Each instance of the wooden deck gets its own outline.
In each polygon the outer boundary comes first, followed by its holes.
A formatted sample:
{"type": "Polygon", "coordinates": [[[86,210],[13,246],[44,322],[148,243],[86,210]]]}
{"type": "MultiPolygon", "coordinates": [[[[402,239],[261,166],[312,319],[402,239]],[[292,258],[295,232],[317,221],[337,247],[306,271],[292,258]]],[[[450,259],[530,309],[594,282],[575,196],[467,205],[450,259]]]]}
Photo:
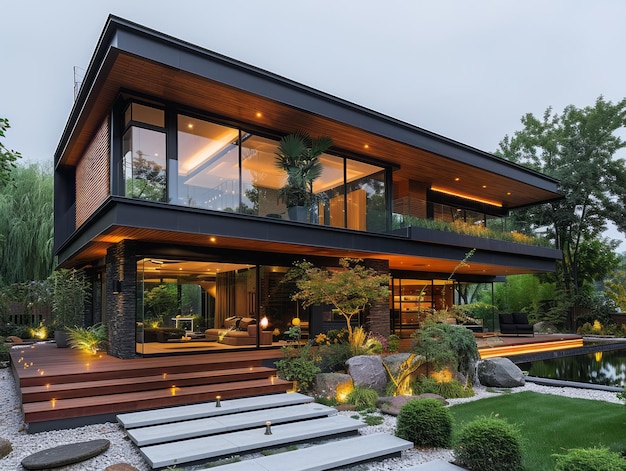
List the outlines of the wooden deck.
{"type": "Polygon", "coordinates": [[[272,362],[281,356],[280,350],[254,350],[205,354],[169,356],[123,360],[103,354],[93,355],[70,349],[61,349],[50,343],[40,343],[10,350],[12,365],[21,396],[24,419],[30,432],[113,420],[118,413],[216,400],[217,395],[225,399],[283,392],[292,389],[292,383],[278,379],[272,362]]]}

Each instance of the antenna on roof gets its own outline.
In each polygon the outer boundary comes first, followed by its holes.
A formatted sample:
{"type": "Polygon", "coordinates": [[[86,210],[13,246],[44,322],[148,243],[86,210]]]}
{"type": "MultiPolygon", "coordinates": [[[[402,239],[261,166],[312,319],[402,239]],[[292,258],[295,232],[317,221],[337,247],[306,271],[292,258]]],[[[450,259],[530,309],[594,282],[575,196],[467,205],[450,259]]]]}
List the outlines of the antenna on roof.
{"type": "Polygon", "coordinates": [[[77,97],[84,78],[85,69],[82,68],[77,66],[73,66],[74,86],[74,99],[75,101],[77,97]]]}

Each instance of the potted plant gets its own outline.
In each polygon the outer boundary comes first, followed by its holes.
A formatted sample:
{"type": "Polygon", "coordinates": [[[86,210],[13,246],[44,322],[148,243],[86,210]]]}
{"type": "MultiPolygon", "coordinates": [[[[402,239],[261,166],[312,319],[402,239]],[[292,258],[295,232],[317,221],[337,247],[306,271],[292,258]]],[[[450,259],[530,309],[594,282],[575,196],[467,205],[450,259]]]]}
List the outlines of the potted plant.
{"type": "Polygon", "coordinates": [[[332,146],[332,138],[325,136],[314,138],[303,132],[299,132],[284,136],[280,141],[276,155],[276,166],[287,173],[287,181],[284,187],[279,190],[278,196],[286,204],[290,220],[306,221],[306,215],[315,199],[313,191],[313,181],[321,175],[323,168],[319,160],[319,156],[332,146]]]}
{"type": "Polygon", "coordinates": [[[90,285],[83,272],[75,269],[61,269],[54,272],[51,276],[53,288],[52,297],[52,318],[55,329],[55,339],[58,347],[65,348],[68,346],[67,337],[67,329],[84,325],[84,318],[86,303],[90,295],[90,285]]]}

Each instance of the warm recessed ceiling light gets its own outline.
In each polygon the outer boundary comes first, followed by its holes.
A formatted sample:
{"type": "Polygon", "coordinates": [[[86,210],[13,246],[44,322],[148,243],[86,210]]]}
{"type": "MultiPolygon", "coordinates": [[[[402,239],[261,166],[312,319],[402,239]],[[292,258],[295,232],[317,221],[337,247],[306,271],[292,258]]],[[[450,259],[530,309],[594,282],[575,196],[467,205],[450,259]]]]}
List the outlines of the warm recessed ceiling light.
{"type": "Polygon", "coordinates": [[[369,144],[365,144],[364,147],[365,149],[369,149],[369,144]]]}
{"type": "Polygon", "coordinates": [[[507,192],[507,195],[511,195],[512,193],[511,192],[507,192]]]}
{"type": "Polygon", "coordinates": [[[454,180],[455,181],[457,182],[460,181],[460,177],[455,177],[454,180]]]}
{"type": "Polygon", "coordinates": [[[214,237],[210,237],[210,241],[212,242],[216,242],[216,238],[214,237]]]}
{"type": "Polygon", "coordinates": [[[487,185],[482,185],[482,188],[485,189],[487,188],[487,185]]]}
{"type": "Polygon", "coordinates": [[[256,112],[256,116],[257,118],[261,118],[262,117],[262,113],[260,112],[256,112]]]}
{"type": "Polygon", "coordinates": [[[193,129],[193,127],[194,127],[192,123],[188,123],[188,125],[187,125],[189,129],[193,129]]]}

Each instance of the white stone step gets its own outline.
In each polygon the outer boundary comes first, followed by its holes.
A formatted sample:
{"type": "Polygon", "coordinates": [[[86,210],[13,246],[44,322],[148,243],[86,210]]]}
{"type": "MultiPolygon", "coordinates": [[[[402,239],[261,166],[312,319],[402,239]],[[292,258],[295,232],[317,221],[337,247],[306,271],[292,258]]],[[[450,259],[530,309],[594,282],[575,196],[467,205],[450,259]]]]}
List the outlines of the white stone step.
{"type": "Polygon", "coordinates": [[[316,403],[307,403],[268,409],[265,409],[200,419],[136,428],[127,430],[127,434],[137,446],[144,446],[228,432],[256,427],[263,427],[268,420],[273,424],[277,424],[328,416],[337,415],[337,409],[316,403]]]}
{"type": "Polygon", "coordinates": [[[462,471],[466,468],[462,468],[451,463],[440,459],[432,461],[418,465],[408,468],[403,471],[462,471]]]}
{"type": "Polygon", "coordinates": [[[207,402],[196,404],[121,414],[116,417],[118,421],[125,429],[203,418],[274,407],[278,407],[313,402],[313,398],[299,393],[283,393],[226,400],[221,400],[221,407],[216,407],[216,402],[207,402]]]}
{"type": "Polygon", "coordinates": [[[152,468],[159,468],[234,454],[240,454],[248,451],[272,448],[283,445],[307,440],[311,440],[338,434],[356,433],[358,429],[365,426],[363,422],[340,415],[291,423],[271,427],[272,434],[265,435],[266,426],[253,429],[156,445],[141,447],[140,452],[152,468]]]}
{"type": "Polygon", "coordinates": [[[413,447],[413,443],[391,435],[381,434],[362,435],[357,437],[334,440],[323,444],[310,446],[293,451],[289,451],[224,465],[212,469],[217,469],[227,471],[316,471],[327,470],[349,465],[362,461],[376,459],[395,454],[413,447]]]}

